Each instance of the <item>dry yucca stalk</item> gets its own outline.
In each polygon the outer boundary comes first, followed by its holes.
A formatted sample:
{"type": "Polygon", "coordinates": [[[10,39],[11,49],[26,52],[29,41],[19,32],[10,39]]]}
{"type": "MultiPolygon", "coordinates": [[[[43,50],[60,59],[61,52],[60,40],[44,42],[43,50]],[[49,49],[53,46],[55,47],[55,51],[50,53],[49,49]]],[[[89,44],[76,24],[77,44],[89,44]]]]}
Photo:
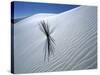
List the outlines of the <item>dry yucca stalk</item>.
{"type": "Polygon", "coordinates": [[[54,55],[55,45],[55,40],[49,35],[54,31],[50,31],[49,26],[49,24],[43,20],[40,22],[40,30],[45,34],[46,38],[46,42],[44,47],[45,53],[44,57],[44,61],[48,60],[49,61],[50,56],[53,55],[54,55]]]}

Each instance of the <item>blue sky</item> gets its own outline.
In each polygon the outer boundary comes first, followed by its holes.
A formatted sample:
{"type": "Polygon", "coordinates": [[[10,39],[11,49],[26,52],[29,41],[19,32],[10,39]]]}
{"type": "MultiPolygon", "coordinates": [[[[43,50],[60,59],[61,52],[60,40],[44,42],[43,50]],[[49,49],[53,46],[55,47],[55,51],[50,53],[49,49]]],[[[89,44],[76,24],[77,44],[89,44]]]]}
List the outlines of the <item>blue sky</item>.
{"type": "Polygon", "coordinates": [[[13,12],[14,10],[14,18],[26,17],[29,16],[40,13],[60,13],[66,11],[67,11],[74,8],[80,6],[78,5],[74,5],[60,4],[53,4],[49,3],[51,4],[46,3],[42,3],[30,2],[23,2],[15,1],[11,3],[12,7],[11,5],[12,10],[13,8],[15,9],[11,11],[13,12]]]}

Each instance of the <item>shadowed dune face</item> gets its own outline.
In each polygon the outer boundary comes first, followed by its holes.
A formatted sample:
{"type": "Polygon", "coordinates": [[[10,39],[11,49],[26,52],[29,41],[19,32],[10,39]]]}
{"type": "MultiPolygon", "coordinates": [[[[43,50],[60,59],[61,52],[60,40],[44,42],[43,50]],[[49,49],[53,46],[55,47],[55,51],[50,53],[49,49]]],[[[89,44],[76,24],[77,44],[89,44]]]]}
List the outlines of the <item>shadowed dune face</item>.
{"type": "Polygon", "coordinates": [[[15,73],[23,73],[42,72],[60,71],[75,70],[93,69],[97,68],[97,8],[94,6],[81,6],[76,8],[59,14],[55,14],[51,16],[50,15],[48,16],[39,18],[39,17],[35,19],[34,15],[24,19],[14,24],[14,67],[15,73]]]}

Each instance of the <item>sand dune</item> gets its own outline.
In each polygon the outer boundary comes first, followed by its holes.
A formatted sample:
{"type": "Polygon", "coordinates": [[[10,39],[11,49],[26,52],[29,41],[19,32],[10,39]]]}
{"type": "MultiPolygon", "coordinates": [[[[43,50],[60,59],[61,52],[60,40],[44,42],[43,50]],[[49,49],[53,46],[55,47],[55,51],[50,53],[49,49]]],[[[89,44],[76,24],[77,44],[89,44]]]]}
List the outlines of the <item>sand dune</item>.
{"type": "Polygon", "coordinates": [[[81,6],[74,9],[58,14],[49,14],[47,13],[34,15],[24,19],[25,20],[21,20],[21,21],[14,24],[14,61],[15,73],[20,73],[39,72],[55,71],[72,70],[76,70],[89,69],[93,69],[97,67],[97,16],[97,11],[96,7],[88,6],[81,6]],[[45,61],[44,60],[44,48],[46,40],[46,36],[42,33],[39,27],[39,24],[41,20],[45,20],[48,23],[50,31],[53,31],[51,35],[55,40],[56,45],[55,48],[54,56],[51,56],[49,62],[45,61]]]}

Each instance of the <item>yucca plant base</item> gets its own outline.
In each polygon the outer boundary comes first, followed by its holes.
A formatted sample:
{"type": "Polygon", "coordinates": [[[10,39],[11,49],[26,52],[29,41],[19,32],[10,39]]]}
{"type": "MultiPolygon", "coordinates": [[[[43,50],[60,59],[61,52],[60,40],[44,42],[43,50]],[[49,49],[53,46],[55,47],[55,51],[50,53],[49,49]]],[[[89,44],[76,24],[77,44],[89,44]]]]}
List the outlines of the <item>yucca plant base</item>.
{"type": "Polygon", "coordinates": [[[29,2],[23,2],[15,1],[11,3],[11,73],[17,74],[24,73],[34,73],[60,71],[82,70],[92,69],[96,69],[97,67],[97,7],[95,6],[76,5],[60,4],[43,3],[29,2]]]}

